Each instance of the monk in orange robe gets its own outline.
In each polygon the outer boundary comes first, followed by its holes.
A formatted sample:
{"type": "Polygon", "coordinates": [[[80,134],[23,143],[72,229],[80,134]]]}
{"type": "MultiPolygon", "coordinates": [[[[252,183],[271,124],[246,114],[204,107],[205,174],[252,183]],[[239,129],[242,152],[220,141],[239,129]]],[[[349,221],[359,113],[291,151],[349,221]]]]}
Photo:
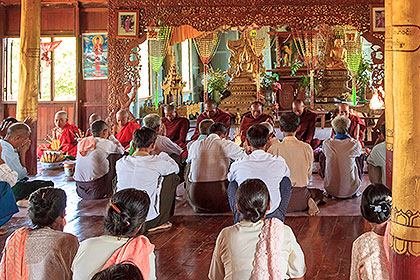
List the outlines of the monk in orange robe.
{"type": "MultiPolygon", "coordinates": [[[[77,153],[77,138],[79,134],[80,136],[80,131],[76,125],[68,123],[68,116],[66,111],[60,111],[55,114],[54,122],[55,126],[52,131],[53,137],[55,139],[59,139],[61,146],[60,151],[70,156],[75,157],[77,153]]],[[[52,145],[40,145],[37,149],[38,158],[42,157],[44,150],[50,150],[52,145]]]]}
{"type": "Polygon", "coordinates": [[[211,119],[215,122],[219,122],[224,124],[228,129],[227,136],[229,133],[229,131],[231,123],[231,119],[232,117],[230,113],[226,112],[223,111],[217,108],[217,105],[215,101],[211,100],[207,100],[205,104],[204,105],[204,112],[202,113],[198,116],[196,125],[194,133],[191,139],[191,140],[195,140],[198,138],[200,134],[199,129],[199,125],[201,121],[207,119],[211,119]]]}
{"type": "Polygon", "coordinates": [[[253,125],[264,122],[268,122],[272,124],[273,126],[273,121],[272,117],[264,113],[263,112],[263,105],[260,101],[256,101],[251,104],[251,111],[245,114],[242,119],[240,127],[241,143],[241,145],[245,142],[246,138],[246,134],[249,128],[253,125]]]}
{"type": "Polygon", "coordinates": [[[366,128],[366,126],[363,120],[358,116],[351,114],[350,111],[349,105],[346,103],[342,103],[339,107],[339,115],[341,115],[345,116],[351,120],[351,122],[349,130],[349,135],[353,138],[359,140],[362,146],[363,148],[364,146],[363,140],[364,136],[364,132],[366,128]]]}
{"type": "Polygon", "coordinates": [[[186,137],[190,127],[189,119],[179,116],[176,111],[175,106],[171,105],[167,105],[164,109],[165,117],[162,118],[162,123],[164,124],[166,131],[166,136],[184,150],[186,150],[186,137]]]}
{"type": "Polygon", "coordinates": [[[295,134],[296,138],[311,145],[314,150],[322,143],[319,139],[314,138],[316,128],[317,114],[313,112],[306,108],[303,101],[299,99],[293,100],[292,107],[293,113],[299,117],[300,124],[295,134]]]}
{"type": "Polygon", "coordinates": [[[136,129],[140,129],[141,125],[137,123],[130,121],[129,120],[129,115],[127,111],[125,110],[121,110],[116,113],[117,124],[117,131],[118,131],[115,135],[115,136],[119,141],[125,149],[128,149],[133,138],[133,133],[136,129]]]}

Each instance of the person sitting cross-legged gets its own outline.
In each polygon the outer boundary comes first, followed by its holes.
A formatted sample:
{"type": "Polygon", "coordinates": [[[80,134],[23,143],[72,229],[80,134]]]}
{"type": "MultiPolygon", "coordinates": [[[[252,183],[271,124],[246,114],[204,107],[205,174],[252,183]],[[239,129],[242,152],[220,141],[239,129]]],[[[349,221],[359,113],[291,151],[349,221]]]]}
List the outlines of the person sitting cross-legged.
{"type": "Polygon", "coordinates": [[[260,179],[266,184],[270,194],[271,201],[271,205],[266,217],[270,218],[274,217],[284,221],[288,204],[290,199],[292,186],[289,178],[290,172],[285,160],[281,157],[270,154],[265,151],[268,145],[269,129],[265,126],[261,124],[257,124],[250,127],[247,132],[247,145],[250,149],[251,154],[243,158],[232,163],[228,177],[229,182],[228,193],[229,204],[234,215],[234,222],[238,222],[242,219],[241,215],[237,210],[235,197],[238,186],[247,179],[260,179]]]}
{"type": "Polygon", "coordinates": [[[378,138],[378,143],[372,149],[367,159],[368,167],[368,171],[370,182],[376,184],[381,184],[386,185],[386,153],[385,130],[385,125],[380,126],[380,135],[378,138]]]}
{"type": "Polygon", "coordinates": [[[290,178],[293,187],[291,196],[287,211],[288,212],[308,211],[309,215],[315,215],[320,212],[314,199],[315,197],[318,201],[322,200],[322,194],[321,190],[315,189],[311,190],[307,188],[309,184],[312,173],[312,166],[314,159],[312,147],[309,144],[299,140],[294,136],[299,126],[299,117],[292,113],[283,113],[280,118],[280,129],[283,133],[285,137],[282,142],[275,144],[269,148],[268,152],[274,155],[283,157],[285,160],[290,170],[290,178]]]}
{"type": "Polygon", "coordinates": [[[210,280],[233,279],[271,279],[275,280],[288,279],[303,280],[306,270],[304,254],[291,228],[276,218],[264,218],[270,207],[270,195],[266,185],[260,179],[248,179],[241,184],[236,193],[236,207],[243,216],[244,220],[234,225],[224,228],[219,234],[215,246],[208,276],[210,280]]]}
{"type": "Polygon", "coordinates": [[[29,195],[38,189],[42,187],[54,186],[53,181],[33,180],[29,180],[26,165],[26,155],[31,143],[29,137],[31,133],[30,127],[24,123],[15,123],[9,127],[6,135],[4,139],[0,141],[2,148],[1,158],[11,170],[15,171],[18,175],[17,182],[12,188],[13,193],[19,206],[25,205],[26,206],[29,195]]]}
{"type": "Polygon", "coordinates": [[[362,147],[359,141],[350,137],[348,133],[351,121],[346,116],[337,116],[332,122],[332,126],[336,136],[333,138],[325,140],[323,144],[323,152],[326,158],[325,169],[324,187],[328,195],[339,198],[348,198],[359,194],[358,190],[359,190],[361,183],[360,173],[356,162],[356,158],[362,156],[362,147]]]}
{"type": "Polygon", "coordinates": [[[227,189],[228,183],[227,178],[230,162],[245,157],[245,152],[235,143],[226,139],[227,127],[221,123],[214,123],[210,126],[209,135],[206,139],[196,141],[191,145],[187,161],[191,166],[186,186],[187,198],[193,208],[197,212],[224,212],[229,211],[229,204],[227,198],[227,189]]]}
{"type": "Polygon", "coordinates": [[[126,156],[117,161],[116,167],[117,173],[117,191],[129,188],[133,188],[146,191],[150,198],[151,202],[146,221],[146,230],[157,229],[167,228],[171,226],[169,219],[174,213],[175,203],[176,188],[180,180],[178,174],[179,168],[176,162],[165,152],[160,152],[158,155],[154,154],[157,136],[156,132],[149,128],[142,128],[134,131],[133,140],[133,145],[136,150],[132,156],[126,156]]]}
{"type": "Polygon", "coordinates": [[[142,235],[145,230],[145,222],[149,207],[152,206],[150,199],[146,192],[132,188],[128,188],[115,193],[111,198],[106,208],[104,223],[104,235],[88,239],[82,242],[72,264],[73,280],[110,279],[125,279],[123,280],[135,279],[130,277],[118,278],[114,274],[112,278],[103,278],[95,276],[101,271],[105,270],[109,272],[114,271],[113,266],[123,263],[128,262],[134,265],[140,270],[138,273],[148,280],[152,280],[156,279],[155,272],[155,261],[154,246],[146,236],[142,235]]]}
{"type": "Polygon", "coordinates": [[[10,280],[21,279],[40,279],[71,280],[72,276],[71,265],[78,249],[79,245],[77,237],[71,234],[62,232],[66,223],[65,218],[65,211],[67,198],[65,193],[62,189],[50,188],[42,188],[32,193],[29,199],[28,216],[33,225],[33,228],[23,227],[17,230],[7,239],[0,266],[0,279],[10,280]]]}
{"type": "Polygon", "coordinates": [[[107,198],[112,194],[113,188],[113,180],[116,176],[115,167],[116,161],[124,154],[124,148],[118,140],[113,135],[109,133],[109,128],[105,121],[101,120],[97,120],[92,123],[90,130],[93,136],[83,138],[78,145],[78,151],[76,159],[75,173],[73,177],[76,182],[77,194],[83,199],[89,200],[107,198]]]}

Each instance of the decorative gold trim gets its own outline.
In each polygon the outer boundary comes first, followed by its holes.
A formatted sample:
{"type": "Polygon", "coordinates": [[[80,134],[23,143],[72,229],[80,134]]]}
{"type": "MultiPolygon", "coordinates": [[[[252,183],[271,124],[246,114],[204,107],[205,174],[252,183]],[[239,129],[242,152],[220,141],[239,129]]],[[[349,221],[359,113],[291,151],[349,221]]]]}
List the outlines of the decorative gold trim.
{"type": "Polygon", "coordinates": [[[420,256],[420,212],[415,210],[408,210],[404,211],[395,207],[393,207],[391,215],[391,224],[390,241],[389,239],[390,246],[397,254],[404,255],[409,255],[417,257],[420,256]]]}

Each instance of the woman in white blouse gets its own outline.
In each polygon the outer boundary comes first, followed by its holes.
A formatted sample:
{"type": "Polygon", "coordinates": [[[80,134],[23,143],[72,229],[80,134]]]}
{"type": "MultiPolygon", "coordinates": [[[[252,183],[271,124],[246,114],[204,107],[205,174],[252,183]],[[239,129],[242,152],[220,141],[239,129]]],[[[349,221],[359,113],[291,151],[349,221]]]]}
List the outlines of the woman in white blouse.
{"type": "Polygon", "coordinates": [[[219,280],[223,279],[230,280],[259,279],[294,279],[303,280],[306,269],[304,255],[290,227],[286,226],[278,219],[274,218],[268,219],[264,219],[266,213],[269,208],[270,202],[268,190],[264,182],[258,179],[248,179],[241,184],[237,191],[236,195],[237,209],[243,215],[244,220],[232,226],[223,229],[218,236],[211,263],[209,274],[210,280],[219,280]],[[278,264],[274,267],[268,265],[269,262],[278,264]]]}

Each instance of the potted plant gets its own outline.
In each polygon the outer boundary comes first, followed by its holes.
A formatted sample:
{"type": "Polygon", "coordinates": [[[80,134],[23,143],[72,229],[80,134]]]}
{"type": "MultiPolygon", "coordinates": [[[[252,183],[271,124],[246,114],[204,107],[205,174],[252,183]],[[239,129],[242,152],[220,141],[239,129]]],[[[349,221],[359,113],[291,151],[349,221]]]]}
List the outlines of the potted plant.
{"type": "Polygon", "coordinates": [[[271,105],[273,101],[273,94],[277,94],[280,89],[281,89],[281,85],[279,81],[279,77],[278,74],[271,74],[265,73],[261,78],[260,83],[260,87],[262,91],[263,91],[265,95],[266,105],[271,105]]]}
{"type": "Polygon", "coordinates": [[[210,77],[208,81],[208,93],[211,99],[215,101],[217,103],[221,102],[220,101],[221,94],[225,91],[227,84],[226,82],[227,78],[226,72],[222,72],[219,68],[215,71],[211,69],[210,68],[209,75],[210,77]]]}
{"type": "Polygon", "coordinates": [[[372,75],[371,61],[366,58],[366,56],[362,56],[359,68],[355,77],[357,82],[356,89],[357,94],[360,98],[361,101],[364,101],[366,96],[366,90],[368,85],[369,85],[372,75]]]}

